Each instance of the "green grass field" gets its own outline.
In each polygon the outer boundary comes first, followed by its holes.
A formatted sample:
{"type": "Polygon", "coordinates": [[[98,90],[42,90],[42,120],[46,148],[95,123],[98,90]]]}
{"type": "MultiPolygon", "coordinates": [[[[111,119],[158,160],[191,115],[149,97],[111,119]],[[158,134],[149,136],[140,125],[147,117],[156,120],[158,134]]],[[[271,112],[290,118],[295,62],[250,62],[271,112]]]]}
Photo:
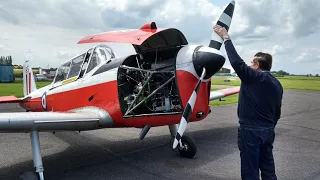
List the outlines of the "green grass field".
{"type": "MultiPolygon", "coordinates": [[[[315,77],[295,76],[286,76],[282,77],[277,77],[282,85],[284,89],[288,89],[307,90],[312,90],[319,91],[320,89],[320,77],[315,77]]],[[[236,86],[240,86],[241,82],[239,78],[238,77],[226,76],[214,76],[212,79],[212,85],[219,85],[236,86]],[[230,80],[230,82],[226,82],[223,80],[230,80]]],[[[221,101],[217,100],[210,102],[210,105],[215,106],[225,105],[230,104],[234,104],[238,102],[238,94],[230,96],[221,99],[226,101],[221,101]]]]}
{"type": "MultiPolygon", "coordinates": [[[[23,69],[14,69],[14,76],[17,77],[22,77],[23,71],[23,69]]],[[[39,72],[39,70],[32,70],[33,72],[33,74],[38,74],[39,72]]]]}
{"type": "MultiPolygon", "coordinates": [[[[221,99],[223,101],[215,100],[210,102],[210,105],[213,106],[219,106],[231,104],[236,104],[238,101],[238,94],[234,94],[236,95],[232,95],[221,99]]],[[[211,88],[211,92],[212,91],[218,90],[215,88],[211,88]]]]}
{"type": "MultiPolygon", "coordinates": [[[[296,76],[286,76],[282,77],[277,77],[282,85],[284,89],[288,89],[307,90],[314,90],[319,91],[320,89],[320,77],[314,77],[296,76]]],[[[241,82],[239,78],[238,77],[224,76],[214,76],[212,79],[212,84],[215,85],[222,85],[239,86],[241,82]],[[225,82],[223,81],[227,79],[230,79],[230,82],[225,82]]]]}
{"type": "MultiPolygon", "coordinates": [[[[13,95],[17,97],[23,97],[23,85],[22,81],[17,81],[13,83],[0,83],[0,96],[8,96],[13,95]]],[[[36,84],[37,88],[40,88],[45,86],[51,83],[52,82],[37,82],[36,84]]]]}

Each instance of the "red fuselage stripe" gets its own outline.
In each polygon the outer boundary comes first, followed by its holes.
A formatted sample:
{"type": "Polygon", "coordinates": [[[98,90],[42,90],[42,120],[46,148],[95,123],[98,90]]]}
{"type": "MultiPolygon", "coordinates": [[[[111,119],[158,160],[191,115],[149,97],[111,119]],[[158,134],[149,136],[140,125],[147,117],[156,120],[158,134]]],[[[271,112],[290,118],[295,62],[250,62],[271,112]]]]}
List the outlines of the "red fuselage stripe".
{"type": "Polygon", "coordinates": [[[31,74],[29,71],[28,76],[28,94],[32,93],[31,92],[31,74]]]}
{"type": "MultiPolygon", "coordinates": [[[[112,118],[115,124],[114,127],[135,127],[140,128],[147,124],[151,126],[161,126],[171,124],[176,124],[180,122],[182,114],[159,116],[148,116],[129,118],[124,118],[120,108],[120,103],[118,97],[118,81],[110,81],[103,83],[84,87],[76,89],[62,91],[51,94],[49,90],[46,99],[46,104],[47,108],[56,112],[64,112],[73,109],[92,106],[101,108],[108,112],[112,118]],[[89,100],[90,96],[94,99],[89,100]]],[[[208,100],[209,91],[208,86],[208,82],[203,82],[200,87],[194,109],[191,115],[190,121],[200,121],[206,117],[210,108],[208,100]],[[203,111],[204,116],[198,118],[196,114],[203,111]]],[[[186,71],[178,71],[177,72],[177,80],[182,103],[184,108],[188,100],[189,99],[198,80],[194,75],[186,71]]],[[[24,101],[24,107],[29,110],[35,112],[44,110],[41,104],[41,97],[37,97],[26,101],[24,101]]]]}

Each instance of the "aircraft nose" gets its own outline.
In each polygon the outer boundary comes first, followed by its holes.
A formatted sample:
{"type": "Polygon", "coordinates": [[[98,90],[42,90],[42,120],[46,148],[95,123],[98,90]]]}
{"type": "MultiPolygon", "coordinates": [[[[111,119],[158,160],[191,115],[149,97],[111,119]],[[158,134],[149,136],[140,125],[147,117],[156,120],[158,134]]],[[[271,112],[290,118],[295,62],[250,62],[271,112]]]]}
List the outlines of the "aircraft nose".
{"type": "Polygon", "coordinates": [[[211,77],[221,69],[225,62],[225,58],[221,51],[208,47],[199,47],[194,53],[193,61],[194,67],[198,75],[201,76],[201,74],[204,66],[206,69],[206,74],[204,78],[204,79],[208,79],[211,77]]]}

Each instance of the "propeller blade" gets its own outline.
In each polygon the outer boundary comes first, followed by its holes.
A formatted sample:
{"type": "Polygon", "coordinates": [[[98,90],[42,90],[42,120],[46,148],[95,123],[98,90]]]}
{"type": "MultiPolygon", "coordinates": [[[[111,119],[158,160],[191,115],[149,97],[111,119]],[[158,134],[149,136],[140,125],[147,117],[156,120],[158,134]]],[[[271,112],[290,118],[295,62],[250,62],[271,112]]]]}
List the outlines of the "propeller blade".
{"type": "MultiPolygon", "coordinates": [[[[220,16],[216,24],[216,25],[220,25],[222,27],[226,28],[227,32],[228,31],[231,23],[235,6],[235,0],[231,1],[220,16]]],[[[211,39],[209,46],[210,47],[218,50],[221,48],[223,40],[215,31],[213,31],[211,39]]]]}
{"type": "Polygon", "coordinates": [[[199,92],[200,85],[204,78],[206,73],[206,69],[204,67],[200,78],[197,84],[196,85],[194,90],[190,97],[186,106],[183,113],[180,123],[173,145],[173,149],[175,149],[179,142],[181,145],[181,138],[185,130],[186,130],[187,124],[190,118],[190,116],[193,110],[196,101],[198,90],[199,92]]]}

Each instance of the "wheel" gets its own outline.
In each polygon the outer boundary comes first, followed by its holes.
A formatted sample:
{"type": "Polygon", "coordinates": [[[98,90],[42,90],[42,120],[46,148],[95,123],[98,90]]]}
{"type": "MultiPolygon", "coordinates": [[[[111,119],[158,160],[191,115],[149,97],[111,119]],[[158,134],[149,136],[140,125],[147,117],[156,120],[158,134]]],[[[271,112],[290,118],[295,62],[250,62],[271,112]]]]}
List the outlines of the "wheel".
{"type": "Polygon", "coordinates": [[[197,147],[194,141],[191,137],[187,136],[183,136],[181,139],[182,145],[185,147],[181,148],[178,148],[180,153],[180,156],[188,158],[193,158],[195,155],[197,151],[197,147]]]}
{"type": "Polygon", "coordinates": [[[19,177],[19,180],[39,180],[40,179],[37,174],[38,173],[32,172],[24,172],[26,173],[22,173],[19,177]]]}

